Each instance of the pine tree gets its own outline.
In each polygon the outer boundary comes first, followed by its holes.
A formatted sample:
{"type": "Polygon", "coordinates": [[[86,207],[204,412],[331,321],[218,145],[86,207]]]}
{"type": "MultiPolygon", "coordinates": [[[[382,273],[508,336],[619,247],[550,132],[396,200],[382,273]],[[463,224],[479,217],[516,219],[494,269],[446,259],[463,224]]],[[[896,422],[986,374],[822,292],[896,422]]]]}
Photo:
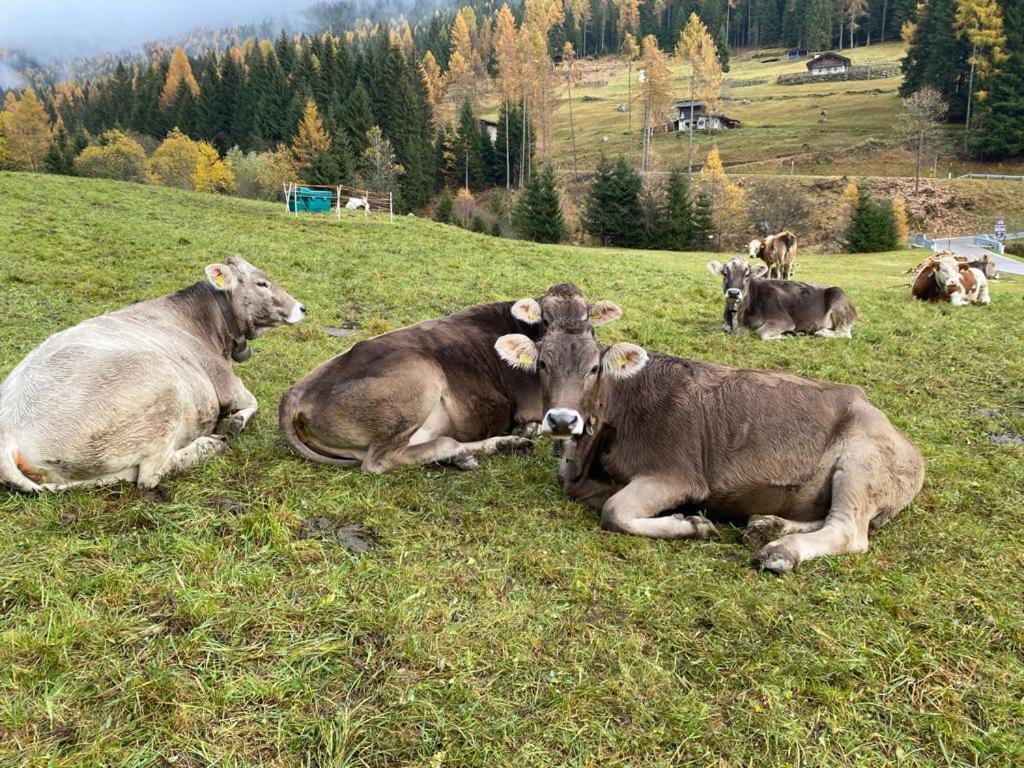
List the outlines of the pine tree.
{"type": "Polygon", "coordinates": [[[253,104],[245,82],[245,74],[238,49],[231,47],[220,60],[219,83],[219,90],[222,127],[227,135],[223,141],[223,145],[244,147],[248,146],[248,137],[251,132],[253,104]]]}
{"type": "Polygon", "coordinates": [[[694,226],[693,221],[694,214],[689,187],[685,172],[677,166],[672,169],[669,177],[667,187],[663,247],[672,250],[684,250],[692,244],[694,226]]]}
{"type": "Polygon", "coordinates": [[[825,50],[830,47],[833,39],[832,30],[832,0],[807,0],[804,22],[803,41],[808,50],[825,50]]]}
{"type": "Polygon", "coordinates": [[[977,119],[972,130],[971,147],[976,156],[986,159],[999,159],[1024,155],[1024,0],[1002,0],[1002,12],[1006,43],[1005,49],[1007,57],[996,73],[982,80],[982,86],[987,96],[978,106],[977,119]]]}
{"type": "Polygon", "coordinates": [[[196,102],[192,92],[185,81],[180,81],[177,96],[170,114],[173,125],[191,137],[196,138],[198,134],[196,127],[196,102]]]}
{"type": "Polygon", "coordinates": [[[950,119],[961,120],[966,112],[970,49],[966,40],[957,36],[955,29],[956,0],[926,0],[920,7],[903,63],[904,80],[900,87],[900,94],[905,97],[930,84],[941,92],[949,108],[950,119]]]}
{"type": "Polygon", "coordinates": [[[199,96],[195,106],[195,124],[196,134],[201,138],[212,141],[216,139],[223,149],[227,149],[225,138],[227,118],[225,101],[221,92],[220,68],[215,55],[210,52],[205,60],[199,86],[199,96]]]}
{"type": "Polygon", "coordinates": [[[73,171],[73,162],[77,153],[73,142],[66,132],[62,121],[59,117],[53,133],[53,138],[49,149],[44,159],[45,170],[49,173],[63,175],[71,175],[73,171]]]}
{"type": "Polygon", "coordinates": [[[714,210],[711,196],[706,191],[702,191],[697,194],[694,210],[692,233],[691,248],[702,251],[707,250],[712,239],[714,210]]]}
{"type": "Polygon", "coordinates": [[[339,121],[346,131],[349,140],[356,154],[361,156],[368,145],[368,133],[375,123],[375,119],[368,93],[360,80],[355,87],[344,106],[339,121]]]}
{"type": "Polygon", "coordinates": [[[535,173],[518,196],[513,216],[513,223],[518,234],[525,239],[545,243],[556,243],[561,241],[567,234],[553,167],[549,164],[544,166],[540,173],[535,173]]]}
{"type": "Polygon", "coordinates": [[[623,155],[613,160],[603,156],[599,161],[593,182],[587,196],[583,224],[585,232],[599,239],[602,245],[635,246],[643,239],[643,217],[640,201],[642,180],[623,155]]]}
{"type": "Polygon", "coordinates": [[[436,222],[447,224],[452,224],[454,219],[454,198],[452,194],[451,189],[446,187],[438,201],[433,218],[436,222]]]}
{"type": "Polygon", "coordinates": [[[899,246],[899,226],[890,200],[877,201],[871,197],[869,188],[864,186],[859,189],[857,205],[847,232],[848,249],[853,253],[863,253],[896,250],[899,246]]]}
{"type": "Polygon", "coordinates": [[[471,102],[467,99],[463,104],[459,114],[459,123],[457,131],[455,144],[456,152],[456,166],[462,174],[462,182],[466,189],[482,187],[485,182],[484,141],[479,120],[475,113],[471,102]]]}

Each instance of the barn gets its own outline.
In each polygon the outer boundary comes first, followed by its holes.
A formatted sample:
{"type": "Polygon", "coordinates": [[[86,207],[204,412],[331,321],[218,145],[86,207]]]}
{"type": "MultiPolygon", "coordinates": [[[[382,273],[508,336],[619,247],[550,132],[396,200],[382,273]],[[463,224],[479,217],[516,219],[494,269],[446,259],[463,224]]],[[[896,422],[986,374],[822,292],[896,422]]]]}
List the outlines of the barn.
{"type": "Polygon", "coordinates": [[[836,52],[829,51],[816,54],[808,61],[806,66],[812,75],[819,75],[838,74],[845,73],[850,67],[852,63],[850,59],[836,52]]]}
{"type": "Polygon", "coordinates": [[[740,122],[723,114],[713,113],[708,113],[703,103],[699,101],[682,100],[674,102],[673,109],[673,117],[671,121],[660,126],[659,129],[664,132],[689,131],[691,116],[692,116],[694,130],[709,131],[719,131],[725,128],[736,128],[740,126],[740,122]]]}

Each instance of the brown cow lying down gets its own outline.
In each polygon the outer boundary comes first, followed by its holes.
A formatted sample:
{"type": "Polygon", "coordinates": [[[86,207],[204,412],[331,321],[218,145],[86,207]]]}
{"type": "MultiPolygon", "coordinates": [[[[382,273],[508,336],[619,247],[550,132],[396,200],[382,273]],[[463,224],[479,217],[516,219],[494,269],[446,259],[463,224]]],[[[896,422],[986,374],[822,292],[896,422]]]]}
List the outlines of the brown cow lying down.
{"type": "Polygon", "coordinates": [[[837,287],[823,287],[801,282],[761,279],[768,269],[762,264],[752,269],[742,257],[735,257],[723,265],[717,261],[708,262],[707,267],[710,272],[722,276],[725,305],[723,327],[727,332],[747,328],[753,329],[762,340],[776,339],[788,334],[811,334],[824,337],[851,337],[853,324],[857,318],[857,312],[844,291],[837,287]]]}
{"type": "Polygon", "coordinates": [[[957,260],[950,255],[942,255],[930,259],[921,266],[911,286],[911,293],[914,298],[927,301],[948,301],[954,306],[962,306],[969,303],[978,304],[990,304],[990,298],[987,277],[982,269],[969,266],[969,262],[957,260]]]}
{"type": "Polygon", "coordinates": [[[135,482],[141,490],[153,490],[163,478],[182,471],[225,449],[226,436],[240,433],[257,409],[256,399],[232,370],[232,359],[241,362],[249,358],[247,342],[275,325],[299,323],[306,315],[305,307],[269,280],[266,274],[240,257],[232,257],[225,263],[206,266],[207,279],[170,295],[96,317],[51,336],[17,365],[0,387],[0,481],[25,492],[54,491],[72,487],[105,485],[121,481],[135,482]]]}
{"type": "Polygon", "coordinates": [[[516,332],[536,341],[550,324],[569,318],[599,324],[617,319],[622,311],[609,301],[589,304],[576,285],[555,285],[542,298],[478,305],[456,314],[424,322],[360,342],[307,375],[287,392],[280,404],[279,423],[285,438],[299,454],[312,461],[377,473],[410,464],[449,463],[466,470],[478,466],[474,454],[530,449],[531,440],[510,435],[514,428],[535,425],[542,417],[539,383],[534,373],[511,369],[494,358],[493,345],[500,335],[516,332]]]}
{"type": "Polygon", "coordinates": [[[604,529],[655,538],[712,538],[716,532],[709,519],[692,513],[700,508],[727,520],[746,523],[745,540],[763,546],[756,558],[764,569],[782,573],[813,557],[867,551],[869,534],[910,503],[922,486],[924,467],[919,451],[856,386],[831,384],[783,373],[739,369],[663,355],[649,355],[640,347],[626,342],[603,348],[583,323],[551,330],[538,344],[524,335],[504,335],[495,346],[501,358],[519,370],[539,370],[545,414],[544,428],[556,438],[573,441],[575,450],[566,450],[559,472],[566,494],[599,510],[604,529]]]}

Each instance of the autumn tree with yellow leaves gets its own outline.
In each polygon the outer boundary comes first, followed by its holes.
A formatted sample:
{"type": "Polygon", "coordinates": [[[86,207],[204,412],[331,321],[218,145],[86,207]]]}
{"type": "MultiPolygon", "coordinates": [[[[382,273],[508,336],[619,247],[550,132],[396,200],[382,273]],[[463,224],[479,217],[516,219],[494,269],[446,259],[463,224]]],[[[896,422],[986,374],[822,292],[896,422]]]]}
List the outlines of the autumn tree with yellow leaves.
{"type": "Polygon", "coordinates": [[[182,81],[186,84],[193,97],[198,97],[200,91],[186,54],[183,48],[179,46],[174,51],[170,60],[167,76],[160,98],[160,107],[165,111],[169,111],[174,104],[182,81]]]}
{"type": "Polygon", "coordinates": [[[693,139],[694,117],[694,101],[701,101],[706,115],[716,110],[720,99],[723,76],[721,63],[718,56],[714,40],[696,13],[692,13],[680,36],[675,53],[678,61],[689,68],[690,100],[691,104],[688,135],[688,153],[687,158],[688,176],[692,176],[693,139]]]}
{"type": "Polygon", "coordinates": [[[12,92],[8,92],[0,118],[0,134],[2,134],[4,147],[3,151],[5,167],[15,170],[22,170],[36,172],[43,170],[45,157],[50,147],[52,132],[48,116],[41,102],[35,92],[30,88],[25,90],[20,99],[16,98],[12,92]]]}
{"type": "Polygon", "coordinates": [[[640,61],[642,77],[638,94],[643,120],[643,145],[641,168],[641,173],[647,173],[650,169],[651,154],[650,149],[654,130],[667,116],[673,101],[671,86],[671,75],[667,62],[667,57],[661,50],[655,36],[647,35],[642,42],[642,52],[640,61]]]}
{"type": "Polygon", "coordinates": [[[745,221],[745,198],[742,188],[730,182],[725,173],[717,146],[714,146],[707,156],[701,171],[701,189],[711,200],[713,233],[720,249],[723,236],[729,234],[730,228],[736,228],[737,222],[745,221]]]}

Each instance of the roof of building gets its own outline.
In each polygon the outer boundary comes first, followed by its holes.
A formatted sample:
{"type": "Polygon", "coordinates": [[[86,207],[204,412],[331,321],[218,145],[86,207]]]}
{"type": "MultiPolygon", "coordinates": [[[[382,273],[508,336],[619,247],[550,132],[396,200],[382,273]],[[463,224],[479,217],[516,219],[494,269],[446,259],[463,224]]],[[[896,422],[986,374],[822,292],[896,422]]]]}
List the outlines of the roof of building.
{"type": "Polygon", "coordinates": [[[842,62],[844,66],[851,66],[851,59],[833,51],[826,51],[814,55],[807,63],[807,67],[809,70],[814,68],[814,65],[819,62],[826,59],[834,59],[842,62]]]}

